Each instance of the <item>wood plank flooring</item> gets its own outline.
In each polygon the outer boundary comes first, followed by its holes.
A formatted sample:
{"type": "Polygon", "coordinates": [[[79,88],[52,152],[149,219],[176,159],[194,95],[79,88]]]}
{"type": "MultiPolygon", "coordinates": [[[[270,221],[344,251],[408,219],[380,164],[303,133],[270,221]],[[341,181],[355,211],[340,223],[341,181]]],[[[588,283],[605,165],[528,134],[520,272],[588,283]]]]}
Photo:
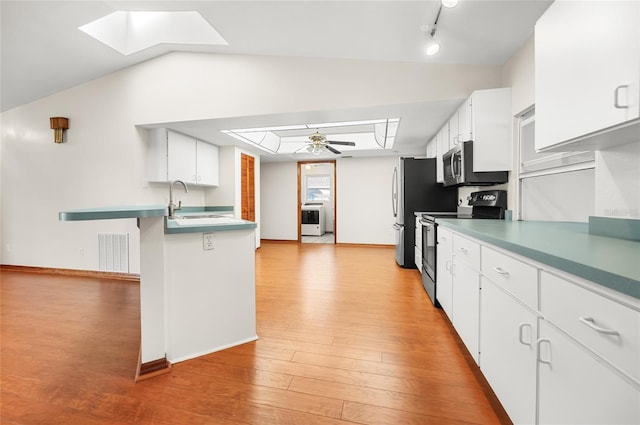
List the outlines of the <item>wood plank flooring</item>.
{"type": "Polygon", "coordinates": [[[258,341],[173,365],[172,372],[140,383],[133,382],[139,347],[139,291],[136,283],[72,276],[46,275],[12,271],[1,271],[1,320],[0,423],[5,424],[304,424],[492,424],[509,423],[502,410],[490,402],[492,394],[483,392],[483,385],[442,312],[429,304],[417,271],[396,267],[393,248],[265,242],[256,254],[258,341]]]}

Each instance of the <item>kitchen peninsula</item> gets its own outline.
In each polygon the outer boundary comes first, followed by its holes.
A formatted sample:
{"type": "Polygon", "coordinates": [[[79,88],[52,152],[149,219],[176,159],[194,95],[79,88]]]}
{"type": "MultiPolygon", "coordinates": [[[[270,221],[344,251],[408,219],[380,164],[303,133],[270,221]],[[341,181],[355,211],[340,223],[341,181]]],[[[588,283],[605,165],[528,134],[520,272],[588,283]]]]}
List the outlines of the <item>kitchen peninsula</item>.
{"type": "Polygon", "coordinates": [[[166,205],[147,205],[84,209],[60,212],[59,217],[62,221],[93,220],[137,218],[140,231],[140,281],[141,335],[140,362],[136,377],[137,381],[168,371],[171,364],[251,341],[256,340],[255,277],[255,234],[256,223],[234,218],[232,207],[182,207],[179,216],[169,218],[166,205]]]}

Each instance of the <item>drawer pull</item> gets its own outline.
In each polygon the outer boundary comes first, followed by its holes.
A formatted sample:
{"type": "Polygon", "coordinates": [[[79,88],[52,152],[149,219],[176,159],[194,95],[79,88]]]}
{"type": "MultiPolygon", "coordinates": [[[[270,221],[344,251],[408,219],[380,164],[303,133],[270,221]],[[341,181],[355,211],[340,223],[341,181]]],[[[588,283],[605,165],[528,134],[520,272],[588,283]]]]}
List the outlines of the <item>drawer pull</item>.
{"type": "Polygon", "coordinates": [[[497,273],[498,273],[506,278],[510,277],[509,276],[509,272],[508,272],[503,269],[499,267],[494,267],[493,270],[497,273]]]}
{"type": "Polygon", "coordinates": [[[550,347],[551,347],[549,339],[538,339],[536,344],[537,346],[537,351],[536,355],[537,359],[537,362],[551,365],[551,352],[550,347]],[[541,351],[542,343],[546,343],[547,347],[548,359],[543,359],[541,355],[541,351]]]}
{"type": "Polygon", "coordinates": [[[459,251],[466,254],[467,252],[468,254],[468,250],[466,248],[462,247],[461,248],[460,246],[459,251]]]}
{"type": "Polygon", "coordinates": [[[591,317],[581,317],[580,316],[579,321],[590,328],[600,333],[606,334],[609,335],[619,335],[619,331],[603,328],[595,324],[595,320],[591,317]]]}
{"type": "Polygon", "coordinates": [[[524,345],[531,346],[532,341],[531,340],[531,324],[527,323],[521,323],[519,326],[519,334],[518,339],[519,337],[519,342],[524,345]],[[525,327],[529,329],[529,341],[525,341],[524,338],[524,331],[525,327]]]}

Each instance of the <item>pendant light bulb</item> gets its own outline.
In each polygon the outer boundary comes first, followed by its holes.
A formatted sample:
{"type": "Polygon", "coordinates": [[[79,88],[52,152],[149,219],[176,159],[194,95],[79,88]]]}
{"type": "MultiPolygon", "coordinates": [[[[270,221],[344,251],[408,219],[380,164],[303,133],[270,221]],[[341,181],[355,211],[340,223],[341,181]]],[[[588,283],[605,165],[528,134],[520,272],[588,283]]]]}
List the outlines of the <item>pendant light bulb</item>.
{"type": "Polygon", "coordinates": [[[426,49],[425,47],[425,52],[427,56],[432,56],[436,54],[440,49],[440,44],[437,39],[433,38],[427,43],[426,49]]]}
{"type": "Polygon", "coordinates": [[[458,3],[458,0],[441,0],[441,4],[445,7],[450,8],[456,7],[458,3]]]}

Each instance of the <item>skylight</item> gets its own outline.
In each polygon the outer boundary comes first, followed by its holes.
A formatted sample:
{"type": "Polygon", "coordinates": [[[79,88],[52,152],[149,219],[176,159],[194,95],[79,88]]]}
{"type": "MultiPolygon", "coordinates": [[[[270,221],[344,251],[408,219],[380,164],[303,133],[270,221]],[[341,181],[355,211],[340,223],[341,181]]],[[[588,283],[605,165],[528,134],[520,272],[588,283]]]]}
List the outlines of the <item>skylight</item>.
{"type": "Polygon", "coordinates": [[[269,153],[278,154],[306,153],[310,140],[309,136],[317,131],[325,135],[327,140],[349,142],[354,142],[355,146],[338,145],[339,151],[372,150],[388,150],[393,148],[400,118],[383,119],[290,125],[269,127],[262,127],[221,130],[221,132],[269,153]]]}
{"type": "Polygon", "coordinates": [[[197,11],[116,11],[104,17],[82,26],[79,29],[124,55],[128,55],[161,44],[210,45],[229,45],[224,39],[197,11]]]}

